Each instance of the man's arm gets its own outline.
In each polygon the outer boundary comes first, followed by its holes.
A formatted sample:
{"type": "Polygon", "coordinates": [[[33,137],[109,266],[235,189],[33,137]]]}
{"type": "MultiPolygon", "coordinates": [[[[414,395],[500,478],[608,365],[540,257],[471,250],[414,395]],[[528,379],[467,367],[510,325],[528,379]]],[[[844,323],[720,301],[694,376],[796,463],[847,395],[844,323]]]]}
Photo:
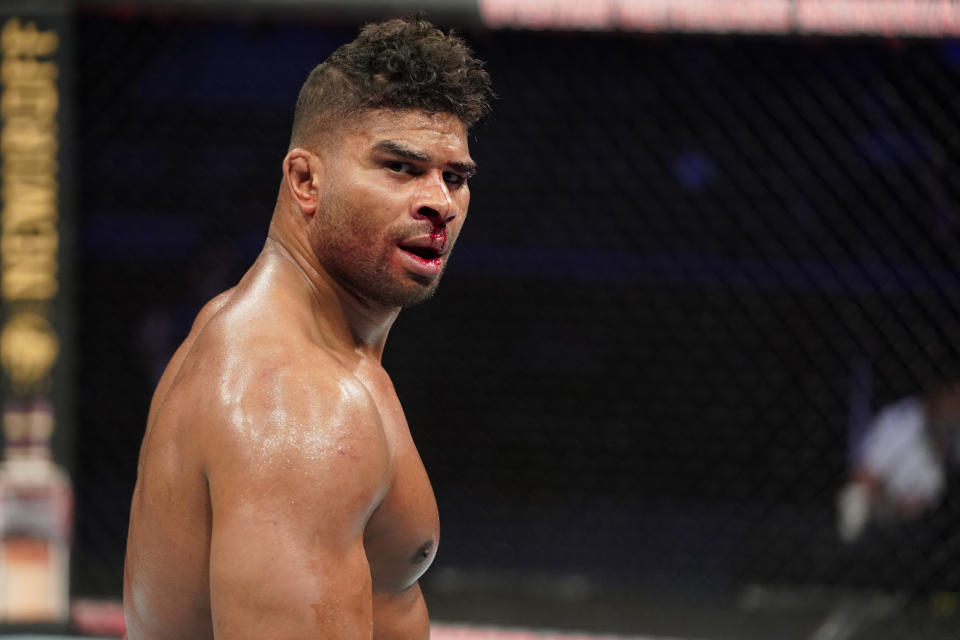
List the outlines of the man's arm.
{"type": "Polygon", "coordinates": [[[211,607],[215,637],[231,640],[252,639],[356,638],[371,637],[373,623],[371,577],[363,545],[364,525],[389,484],[389,457],[380,419],[371,400],[361,385],[340,380],[312,381],[288,369],[237,390],[240,394],[225,422],[225,444],[211,447],[208,477],[213,515],[210,566],[211,607]]]}

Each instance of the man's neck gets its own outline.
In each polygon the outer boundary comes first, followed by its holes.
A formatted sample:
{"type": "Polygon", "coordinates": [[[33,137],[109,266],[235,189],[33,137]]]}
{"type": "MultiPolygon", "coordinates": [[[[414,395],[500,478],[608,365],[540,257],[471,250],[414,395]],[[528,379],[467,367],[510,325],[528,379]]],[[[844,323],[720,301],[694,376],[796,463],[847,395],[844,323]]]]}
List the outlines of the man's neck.
{"type": "Polygon", "coordinates": [[[376,305],[346,288],[322,268],[308,247],[292,241],[283,233],[271,226],[260,260],[264,260],[268,269],[274,268],[285,273],[280,277],[297,280],[308,297],[316,328],[333,343],[329,346],[380,360],[389,331],[399,313],[400,308],[387,308],[376,305]]]}

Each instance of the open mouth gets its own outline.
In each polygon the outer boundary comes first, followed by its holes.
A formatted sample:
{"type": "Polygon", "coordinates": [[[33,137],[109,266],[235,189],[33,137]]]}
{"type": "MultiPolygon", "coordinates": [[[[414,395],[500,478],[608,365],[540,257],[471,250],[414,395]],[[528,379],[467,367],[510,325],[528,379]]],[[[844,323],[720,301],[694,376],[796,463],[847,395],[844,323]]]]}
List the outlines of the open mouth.
{"type": "Polygon", "coordinates": [[[429,247],[409,247],[400,245],[400,248],[405,251],[414,255],[424,260],[431,261],[440,257],[440,253],[429,247]]]}

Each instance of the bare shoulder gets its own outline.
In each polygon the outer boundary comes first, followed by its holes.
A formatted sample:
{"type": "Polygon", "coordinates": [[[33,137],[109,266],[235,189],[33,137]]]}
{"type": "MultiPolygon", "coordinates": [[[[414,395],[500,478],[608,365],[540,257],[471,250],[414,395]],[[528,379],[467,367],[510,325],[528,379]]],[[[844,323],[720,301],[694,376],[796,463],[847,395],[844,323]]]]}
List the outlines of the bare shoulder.
{"type": "Polygon", "coordinates": [[[282,489],[296,493],[310,484],[304,482],[335,469],[363,480],[364,490],[375,498],[388,481],[389,457],[379,410],[369,391],[333,353],[315,341],[297,323],[269,315],[252,319],[241,309],[232,309],[233,300],[206,325],[185,362],[176,404],[191,407],[205,453],[203,463],[213,490],[215,481],[228,479],[232,487],[238,477],[272,485],[283,484],[288,477],[292,486],[282,489]]]}
{"type": "Polygon", "coordinates": [[[234,287],[219,294],[205,304],[196,317],[186,338],[173,355],[158,383],[153,395],[148,416],[148,424],[151,422],[159,406],[166,397],[186,357],[196,340],[213,317],[229,303],[234,291],[234,287]]]}

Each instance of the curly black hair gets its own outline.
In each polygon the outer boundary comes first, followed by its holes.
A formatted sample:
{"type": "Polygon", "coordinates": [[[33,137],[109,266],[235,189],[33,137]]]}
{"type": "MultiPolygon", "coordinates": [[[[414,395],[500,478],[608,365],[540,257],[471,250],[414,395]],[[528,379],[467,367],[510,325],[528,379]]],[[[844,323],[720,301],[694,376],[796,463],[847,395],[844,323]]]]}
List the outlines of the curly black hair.
{"type": "Polygon", "coordinates": [[[355,40],[339,48],[310,73],[300,91],[294,116],[293,140],[303,140],[312,136],[312,130],[329,128],[335,120],[368,109],[422,109],[431,113],[451,113],[460,118],[468,128],[488,113],[493,96],[488,73],[463,40],[452,32],[446,34],[419,16],[409,18],[401,18],[366,25],[355,40]]]}

